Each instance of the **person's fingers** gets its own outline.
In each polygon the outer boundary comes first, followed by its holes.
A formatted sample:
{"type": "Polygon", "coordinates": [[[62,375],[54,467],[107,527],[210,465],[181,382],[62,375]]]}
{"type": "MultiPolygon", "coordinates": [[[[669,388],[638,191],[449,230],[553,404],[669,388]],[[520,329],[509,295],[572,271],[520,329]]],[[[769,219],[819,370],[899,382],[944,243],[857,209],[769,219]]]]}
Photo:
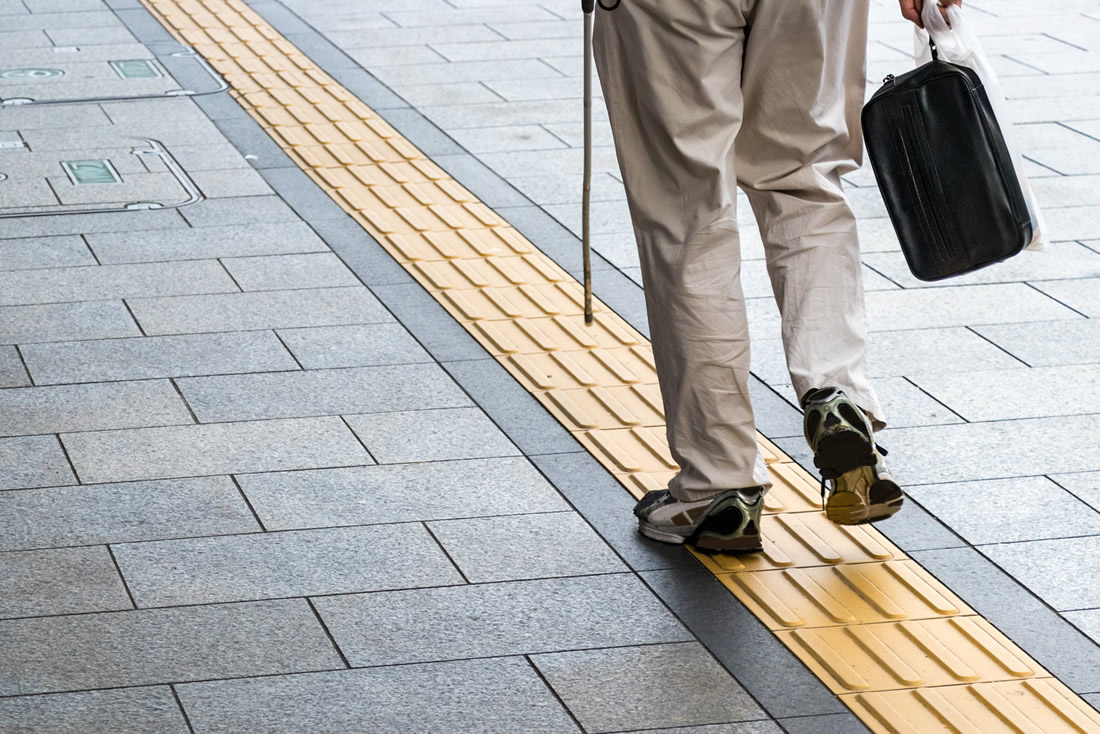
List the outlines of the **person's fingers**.
{"type": "Polygon", "coordinates": [[[921,14],[923,2],[922,0],[900,0],[901,11],[904,18],[912,22],[923,29],[923,23],[921,18],[921,14]]]}

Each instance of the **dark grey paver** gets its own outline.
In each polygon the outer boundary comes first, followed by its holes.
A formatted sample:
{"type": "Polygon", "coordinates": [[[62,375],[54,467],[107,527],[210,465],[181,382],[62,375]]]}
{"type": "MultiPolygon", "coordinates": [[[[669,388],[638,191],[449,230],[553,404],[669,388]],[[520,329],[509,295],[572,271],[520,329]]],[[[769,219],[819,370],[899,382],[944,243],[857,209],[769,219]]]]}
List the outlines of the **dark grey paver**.
{"type": "Polygon", "coordinates": [[[417,342],[401,324],[380,324],[303,328],[278,330],[278,335],[305,369],[314,369],[401,364],[433,361],[431,357],[417,342]]]}
{"type": "Polygon", "coordinates": [[[297,419],[109,431],[62,435],[62,440],[83,482],[94,483],[266,471],[282,471],[294,469],[369,464],[371,460],[357,439],[339,418],[305,418],[297,419]]]}
{"type": "Polygon", "coordinates": [[[525,454],[563,453],[576,451],[580,446],[563,426],[513,377],[494,358],[445,363],[444,367],[473,399],[525,454]]]}
{"type": "Polygon", "coordinates": [[[918,562],[1026,651],[1044,667],[1072,689],[1079,692],[1100,691],[1100,646],[1096,645],[1022,585],[1028,582],[1028,578],[1014,579],[972,547],[916,552],[912,554],[918,562]]]}
{"type": "Polygon", "coordinates": [[[189,424],[194,422],[186,406],[168,381],[138,381],[73,385],[17,388],[0,391],[0,435],[19,435],[189,424]]]}
{"type": "Polygon", "coordinates": [[[169,687],[143,687],[122,689],[20,697],[0,699],[0,729],[8,734],[37,734],[48,731],[52,734],[87,734],[91,732],[110,732],[114,734],[189,734],[188,726],[169,687]]]}
{"type": "Polygon", "coordinates": [[[355,287],[242,293],[219,295],[132,299],[129,303],[136,317],[148,334],[191,333],[289,327],[319,326],[386,322],[394,319],[365,288],[355,287]]]}
{"type": "Polygon", "coordinates": [[[1100,361],[1100,320],[1071,320],[1021,324],[1011,324],[974,327],[976,331],[1025,362],[1032,366],[1040,366],[1095,363],[1100,361]]]}
{"type": "Polygon", "coordinates": [[[568,506],[538,472],[524,459],[500,458],[462,461],[365,467],[312,471],[242,475],[238,480],[264,525],[270,530],[517,514],[567,510],[568,506]]]}
{"type": "Polygon", "coordinates": [[[125,232],[88,235],[88,243],[103,264],[185,260],[215,257],[232,257],[288,254],[326,251],[325,244],[302,222],[287,222],[278,224],[257,223],[247,227],[233,226],[207,227],[177,231],[125,232]]]}
{"type": "Polygon", "coordinates": [[[429,522],[429,528],[464,574],[472,583],[620,572],[626,569],[614,552],[578,514],[570,512],[429,522]]]}
{"type": "Polygon", "coordinates": [[[230,197],[218,199],[209,199],[179,210],[192,227],[204,227],[222,225],[247,225],[277,222],[296,222],[299,218],[278,196],[251,196],[249,197],[230,197]]]}
{"type": "Polygon", "coordinates": [[[766,718],[764,713],[721,665],[697,642],[672,645],[656,645],[538,655],[532,657],[533,662],[587,732],[606,732],[670,726],[698,725],[766,718]]]}
{"type": "Polygon", "coordinates": [[[1024,477],[1024,478],[916,486],[908,490],[920,503],[972,544],[995,543],[1026,540],[1038,540],[1055,536],[1063,537],[1100,534],[1100,514],[1046,477],[1024,477]]]}
{"type": "Polygon", "coordinates": [[[64,236],[6,240],[0,240],[0,269],[11,270],[42,268],[71,267],[97,264],[83,239],[75,235],[64,236]]]}
{"type": "Polygon", "coordinates": [[[6,662],[0,670],[0,695],[41,693],[331,669],[344,667],[341,660],[305,600],[286,600],[13,620],[0,622],[0,654],[6,662]]]}
{"type": "Polygon", "coordinates": [[[417,283],[382,285],[372,287],[372,291],[393,315],[423,346],[434,358],[440,361],[485,359],[486,351],[467,331],[448,314],[436,300],[417,283]]]}
{"type": "Polygon", "coordinates": [[[179,379],[176,383],[200,421],[206,422],[381,412],[409,409],[426,409],[469,405],[469,400],[436,364],[410,364],[350,368],[179,379]]]}
{"type": "Polygon", "coordinates": [[[634,575],[614,575],[500,583],[317,598],[314,603],[334,638],[353,667],[418,662],[688,640],[692,637],[634,575]]]}
{"type": "Polygon", "coordinates": [[[97,301],[92,302],[0,307],[0,343],[6,344],[74,339],[96,339],[139,335],[140,331],[123,303],[119,301],[97,301]]]}
{"type": "Polygon", "coordinates": [[[297,167],[261,169],[261,173],[266,182],[275,190],[286,204],[303,219],[310,222],[331,219],[339,220],[348,219],[348,215],[335,200],[303,171],[297,167]]]}
{"type": "Polygon", "coordinates": [[[829,715],[781,719],[779,723],[787,734],[868,734],[870,730],[858,719],[850,713],[829,715]]]}
{"type": "Polygon", "coordinates": [[[642,577],[649,586],[768,713],[773,717],[831,714],[846,711],[844,705],[776,638],[774,634],[723,586],[710,571],[697,563],[690,567],[641,573],[642,577]]]}
{"type": "Polygon", "coordinates": [[[239,491],[227,477],[204,477],[200,478],[33,489],[0,493],[0,550],[15,550],[182,537],[254,532],[260,528],[239,491]]]}
{"type": "Polygon", "coordinates": [[[317,253],[316,254],[286,255],[227,259],[222,261],[242,290],[268,290],[298,288],[316,288],[361,285],[359,281],[333,253],[317,253]]]}
{"type": "Polygon", "coordinates": [[[521,453],[490,420],[479,407],[382,413],[346,417],[348,423],[379,463],[401,463],[516,455],[521,453]]]}
{"type": "Polygon", "coordinates": [[[118,563],[138,607],[165,606],[423,587],[464,583],[460,575],[421,524],[399,524],[379,526],[300,531],[123,544],[112,546],[118,563]]]}
{"type": "Polygon", "coordinates": [[[488,660],[477,660],[182,685],[177,690],[196,731],[212,734],[232,734],[245,731],[257,734],[286,734],[305,731],[321,734],[343,734],[347,732],[447,731],[457,734],[512,734],[516,732],[578,732],[576,725],[523,658],[500,658],[488,660]]]}
{"type": "Polygon", "coordinates": [[[910,497],[904,506],[904,511],[898,513],[885,522],[876,523],[876,528],[903,550],[910,551],[962,547],[968,545],[940,520],[931,514],[910,497]]]}
{"type": "Polygon", "coordinates": [[[361,281],[372,287],[387,284],[416,284],[408,272],[354,220],[346,217],[342,219],[328,219],[315,221],[310,223],[315,230],[361,281]]]}
{"type": "Polygon", "coordinates": [[[1061,472],[1068,473],[1091,470],[1100,464],[1100,447],[1094,439],[1100,429],[1100,414],[1063,417],[894,429],[888,429],[881,434],[882,443],[891,449],[890,466],[903,486],[956,481],[966,481],[1061,472]]]}
{"type": "Polygon", "coordinates": [[[293,162],[271,137],[251,119],[243,119],[232,117],[227,119],[216,119],[215,124],[222,135],[227,139],[243,154],[247,156],[250,163],[254,168],[260,169],[296,166],[293,162]]]}
{"type": "Polygon", "coordinates": [[[72,548],[11,552],[0,555],[0,563],[5,571],[0,577],[0,617],[20,617],[129,609],[133,608],[122,581],[105,545],[83,548],[72,548]]]}
{"type": "Polygon", "coordinates": [[[980,546],[979,550],[1057,610],[1100,607],[1100,586],[1096,582],[1096,558],[1100,550],[1100,536],[1054,539],[980,546]]]}
{"type": "MultiPolygon", "coordinates": [[[[432,160],[450,174],[481,201],[495,210],[504,207],[521,207],[531,204],[529,199],[477,158],[469,154],[456,154],[436,157],[432,160]]],[[[532,236],[525,232],[528,237],[532,236]]]]}
{"type": "Polygon", "coordinates": [[[629,734],[782,734],[783,730],[775,723],[769,720],[760,720],[735,723],[642,730],[631,730],[629,734]]]}
{"type": "Polygon", "coordinates": [[[299,370],[298,364],[273,332],[268,331],[244,332],[83,341],[24,345],[22,355],[37,385],[62,383],[141,379],[240,373],[258,371],[299,370]]]}

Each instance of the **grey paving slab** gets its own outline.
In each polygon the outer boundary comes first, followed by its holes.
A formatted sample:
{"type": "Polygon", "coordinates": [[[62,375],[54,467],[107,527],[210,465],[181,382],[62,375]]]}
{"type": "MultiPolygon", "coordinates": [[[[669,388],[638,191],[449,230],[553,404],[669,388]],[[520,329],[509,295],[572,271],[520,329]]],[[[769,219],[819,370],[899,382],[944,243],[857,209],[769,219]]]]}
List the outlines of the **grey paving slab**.
{"type": "Polygon", "coordinates": [[[1076,612],[1070,612],[1065,615],[1071,622],[1087,635],[1100,646],[1100,609],[1093,609],[1076,612]]]}
{"type": "Polygon", "coordinates": [[[381,365],[404,364],[433,361],[431,357],[401,324],[371,324],[363,325],[285,329],[278,329],[279,337],[305,369],[317,369],[381,365]]]}
{"type": "Polygon", "coordinates": [[[48,47],[52,45],[51,39],[40,29],[25,29],[27,30],[9,31],[0,32],[0,47],[7,49],[15,49],[41,47],[48,47]]]}
{"type": "Polygon", "coordinates": [[[14,346],[0,347],[0,388],[19,387],[30,385],[31,382],[19,353],[14,346]]]}
{"type": "Polygon", "coordinates": [[[9,30],[15,30],[45,28],[99,28],[115,26],[119,26],[118,18],[100,4],[100,10],[84,10],[69,12],[36,12],[32,14],[6,17],[5,24],[9,30]]]}
{"type": "Polygon", "coordinates": [[[343,667],[341,660],[305,599],[187,607],[178,609],[133,611],[0,621],[0,648],[6,663],[0,671],[0,690],[5,695],[42,693],[332,669],[343,667]]]}
{"type": "MultiPolygon", "coordinates": [[[[979,284],[986,283],[1028,282],[1070,278],[1100,278],[1100,254],[1075,242],[1057,242],[1051,244],[1048,252],[1023,252],[1011,259],[950,280],[950,286],[979,284]]],[[[938,287],[936,283],[929,283],[918,280],[911,274],[902,253],[867,253],[862,257],[865,263],[892,280],[906,288],[938,287]]]]}
{"type": "Polygon", "coordinates": [[[272,331],[257,331],[191,335],[46,343],[24,345],[20,351],[37,385],[66,383],[175,377],[300,369],[298,364],[272,331]]]}
{"type": "Polygon", "coordinates": [[[130,599],[106,546],[25,551],[4,553],[0,558],[5,570],[0,580],[0,618],[24,617],[133,609],[130,599]]]}
{"type": "Polygon", "coordinates": [[[346,417],[349,424],[379,463],[399,463],[519,455],[520,451],[492,422],[479,407],[380,413],[346,417]]]}
{"type": "Polygon", "coordinates": [[[194,227],[202,227],[232,224],[245,225],[278,222],[293,222],[299,220],[294,211],[277,196],[250,196],[246,197],[230,197],[206,200],[180,210],[184,218],[194,227]]]}
{"type": "Polygon", "coordinates": [[[189,729],[170,688],[166,687],[133,688],[21,697],[0,699],[0,729],[11,734],[34,734],[47,731],[57,734],[84,734],[88,732],[111,732],[115,734],[188,734],[189,729]]]}
{"type": "Polygon", "coordinates": [[[1095,363],[1100,361],[1100,321],[1078,319],[1080,320],[1041,322],[1029,324],[1011,324],[975,327],[975,331],[1031,366],[1042,366],[1095,363]]]}
{"type": "Polygon", "coordinates": [[[340,260],[334,253],[324,253],[224,259],[223,263],[243,290],[264,290],[335,287],[360,285],[360,281],[340,260]]]}
{"type": "MultiPolygon", "coordinates": [[[[972,547],[918,552],[912,555],[917,561],[1025,650],[1050,672],[1076,692],[1100,691],[1100,648],[1027,588],[1025,578],[1014,578],[972,547]]],[[[1003,547],[1027,544],[1007,544],[1003,547]]]]}
{"type": "Polygon", "coordinates": [[[96,483],[225,474],[240,472],[284,471],[302,468],[352,466],[372,463],[362,446],[339,418],[305,418],[299,419],[109,431],[62,435],[65,448],[83,482],[96,483]]]}
{"type": "Polygon", "coordinates": [[[656,729],[636,730],[631,730],[631,734],[780,734],[784,731],[774,722],[762,720],[737,723],[656,729]]]}
{"type": "Polygon", "coordinates": [[[176,391],[168,381],[136,381],[75,385],[15,388],[0,391],[0,435],[12,436],[73,431],[92,431],[123,428],[192,424],[194,420],[176,391]]]}
{"type": "Polygon", "coordinates": [[[348,49],[393,46],[404,46],[437,42],[465,42],[501,40],[501,37],[485,24],[472,23],[463,25],[437,26],[379,29],[360,29],[345,31],[334,30],[325,34],[328,39],[341,48],[348,49]]]}
{"type": "Polygon", "coordinates": [[[179,230],[187,227],[187,223],[176,209],[155,210],[94,214],[72,214],[59,217],[12,218],[0,220],[0,239],[24,238],[123,231],[138,231],[172,229],[179,230]]]}
{"type": "Polygon", "coordinates": [[[429,528],[470,582],[474,583],[620,572],[627,570],[616,555],[577,513],[548,513],[430,522],[429,528]]]}
{"type": "Polygon", "coordinates": [[[64,452],[56,437],[52,436],[29,436],[0,439],[0,489],[15,489],[41,487],[74,483],[76,479],[64,452]]]}
{"type": "Polygon", "coordinates": [[[311,289],[242,293],[234,294],[130,299],[129,304],[135,316],[147,334],[194,333],[258,329],[340,325],[389,322],[394,319],[370,292],[361,287],[311,289]]]}
{"type": "Polygon", "coordinates": [[[478,7],[449,9],[445,11],[429,10],[388,11],[385,16],[401,27],[444,26],[455,24],[463,24],[497,22],[524,22],[554,20],[561,19],[544,8],[532,5],[516,5],[499,8],[478,7]]]}
{"type": "Polygon", "coordinates": [[[247,159],[254,168],[261,169],[294,166],[293,162],[271,137],[251,119],[241,119],[234,116],[227,119],[216,119],[215,123],[219,132],[235,146],[247,159]]]}
{"type": "Polygon", "coordinates": [[[127,30],[121,27],[104,27],[96,30],[95,34],[90,34],[81,28],[47,28],[45,32],[56,46],[84,46],[106,44],[130,44],[137,43],[137,39],[127,30]]]}
{"type": "Polygon", "coordinates": [[[231,225],[169,231],[125,232],[89,235],[87,239],[97,258],[104,264],[147,262],[264,255],[277,255],[327,251],[327,247],[305,223],[297,222],[278,224],[256,224],[245,227],[231,225]]]}
{"type": "MultiPolygon", "coordinates": [[[[457,82],[437,84],[414,84],[395,86],[393,90],[409,103],[415,106],[457,104],[502,101],[501,97],[479,82],[457,82]]],[[[487,30],[484,26],[474,26],[487,30]]]]}
{"type": "Polygon", "coordinates": [[[140,335],[140,331],[124,304],[119,301],[98,301],[40,305],[0,307],[0,344],[39,342],[72,339],[97,339],[140,335]]]}
{"type": "Polygon", "coordinates": [[[908,493],[972,544],[996,543],[1070,536],[1100,535],[1100,514],[1046,477],[1025,477],[1016,479],[996,480],[910,487],[908,493]]]}
{"type": "Polygon", "coordinates": [[[437,364],[411,364],[210,377],[184,378],[176,383],[200,422],[212,422],[323,415],[370,413],[466,406],[471,402],[437,364]]]}
{"type": "Polygon", "coordinates": [[[161,296],[237,292],[238,288],[220,265],[213,261],[100,266],[14,271],[0,274],[0,305],[19,305],[56,302],[97,300],[143,296],[161,296]]]}
{"type": "Polygon", "coordinates": [[[531,59],[524,59],[503,63],[496,61],[480,61],[447,63],[409,64],[397,66],[380,67],[372,70],[374,76],[387,85],[393,87],[414,84],[443,84],[500,79],[527,79],[534,80],[560,78],[562,73],[539,60],[531,59]]]}
{"type": "Polygon", "coordinates": [[[881,442],[891,449],[890,467],[904,486],[955,481],[968,481],[1062,472],[1069,473],[1092,470],[1100,464],[1100,450],[1094,439],[1100,429],[1100,415],[1081,415],[1064,417],[893,429],[887,429],[881,435],[881,442]]]}
{"type": "Polygon", "coordinates": [[[68,267],[97,264],[96,260],[81,237],[74,235],[65,236],[4,240],[0,240],[0,270],[10,270],[68,267]]]}
{"type": "Polygon", "coordinates": [[[967,419],[973,421],[991,421],[1100,412],[1100,400],[1095,396],[1100,383],[1100,371],[1093,365],[1071,365],[1017,370],[992,371],[945,375],[920,375],[911,379],[939,400],[967,419]]]}
{"type": "Polygon", "coordinates": [[[1064,610],[1100,607],[1100,586],[1096,584],[1095,559],[1100,549],[1100,536],[1041,540],[980,546],[979,550],[1057,610],[1064,610]]]}
{"type": "Polygon", "coordinates": [[[867,734],[871,731],[858,719],[850,713],[783,719],[778,722],[787,734],[867,734]]]}
{"type": "Polygon", "coordinates": [[[138,607],[167,606],[425,587],[463,584],[463,579],[421,523],[256,534],[122,544],[113,546],[114,554],[138,607]]]}
{"type": "Polygon", "coordinates": [[[260,174],[249,168],[233,168],[235,169],[195,171],[190,173],[191,178],[202,193],[209,198],[264,196],[272,194],[272,189],[260,174]]]}
{"type": "Polygon", "coordinates": [[[661,642],[687,641],[693,638],[636,577],[628,574],[449,587],[318,598],[313,602],[352,667],[531,653],[661,642]]]}
{"type": "Polygon", "coordinates": [[[397,522],[564,511],[569,507],[551,486],[526,460],[515,458],[498,458],[447,462],[344,468],[325,470],[240,475],[237,479],[265,527],[272,530],[397,522]]]}
{"type": "Polygon", "coordinates": [[[1051,297],[1091,318],[1100,317],[1100,278],[1086,278],[1077,280],[1048,281],[1037,283],[1034,286],[1051,297]]]}
{"type": "MultiPolygon", "coordinates": [[[[1073,319],[1077,314],[1024,284],[997,284],[950,287],[946,288],[871,292],[867,294],[868,321],[871,331],[947,327],[954,326],[1073,319]]],[[[1075,283],[1089,283],[1083,280],[1075,283]]]]}
{"type": "Polygon", "coordinates": [[[532,661],[587,732],[603,732],[708,724],[767,718],[764,713],[721,665],[699,643],[690,643],[557,653],[532,656],[532,661]]]}
{"type": "Polygon", "coordinates": [[[255,532],[261,529],[235,485],[226,477],[203,477],[199,478],[46,488],[0,493],[0,550],[18,550],[200,536],[255,532]]]}
{"type": "Polygon", "coordinates": [[[1100,471],[1069,474],[1057,474],[1050,476],[1053,480],[1073,494],[1096,509],[1100,511],[1100,471]]]}
{"type": "Polygon", "coordinates": [[[515,732],[578,733],[576,725],[525,660],[513,657],[254,679],[181,685],[177,690],[196,731],[223,734],[246,731],[258,734],[285,734],[302,731],[330,734],[350,732],[444,731],[459,734],[511,734],[515,732]]]}
{"type": "Polygon", "coordinates": [[[542,407],[533,396],[494,359],[477,359],[467,361],[446,363],[444,367],[459,384],[521,451],[528,455],[570,452],[578,450],[579,445],[557,420],[542,407]]]}

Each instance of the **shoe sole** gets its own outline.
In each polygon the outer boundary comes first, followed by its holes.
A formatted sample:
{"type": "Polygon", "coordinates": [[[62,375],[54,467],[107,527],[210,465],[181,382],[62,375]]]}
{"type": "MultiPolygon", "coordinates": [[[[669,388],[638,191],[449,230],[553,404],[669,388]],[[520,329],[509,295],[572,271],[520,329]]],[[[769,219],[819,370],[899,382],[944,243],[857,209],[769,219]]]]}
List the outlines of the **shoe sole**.
{"type": "Polygon", "coordinates": [[[740,532],[743,522],[745,510],[734,500],[730,500],[728,505],[718,507],[708,516],[689,534],[683,535],[661,530],[654,526],[644,522],[639,522],[639,531],[645,537],[665,543],[691,545],[697,549],[714,552],[744,553],[762,551],[761,537],[756,534],[745,535],[740,532]],[[737,521],[727,531],[723,533],[723,515],[727,509],[737,509],[737,521]]]}
{"type": "Polygon", "coordinates": [[[891,517],[901,508],[904,502],[904,496],[897,484],[889,480],[873,481],[873,467],[862,467],[854,488],[841,487],[827,498],[825,512],[829,520],[840,525],[856,525],[879,521],[891,517]]]}

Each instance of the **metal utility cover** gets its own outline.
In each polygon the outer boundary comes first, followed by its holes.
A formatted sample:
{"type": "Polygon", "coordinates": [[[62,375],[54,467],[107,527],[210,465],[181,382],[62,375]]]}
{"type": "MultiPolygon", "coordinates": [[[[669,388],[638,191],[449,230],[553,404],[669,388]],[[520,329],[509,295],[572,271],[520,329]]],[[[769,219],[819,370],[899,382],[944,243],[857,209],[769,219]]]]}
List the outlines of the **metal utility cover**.
{"type": "Polygon", "coordinates": [[[10,69],[0,70],[0,79],[13,80],[37,80],[58,77],[64,75],[64,71],[59,69],[51,68],[18,68],[16,69],[10,69]]]}
{"type": "Polygon", "coordinates": [[[121,183],[121,178],[110,161],[103,159],[89,159],[91,160],[61,161],[62,166],[74,184],[78,185],[91,184],[98,184],[121,183]]]}
{"type": "Polygon", "coordinates": [[[141,79],[158,78],[164,76],[157,64],[150,59],[133,59],[129,60],[113,60],[108,62],[118,76],[123,79],[141,79]]]}

